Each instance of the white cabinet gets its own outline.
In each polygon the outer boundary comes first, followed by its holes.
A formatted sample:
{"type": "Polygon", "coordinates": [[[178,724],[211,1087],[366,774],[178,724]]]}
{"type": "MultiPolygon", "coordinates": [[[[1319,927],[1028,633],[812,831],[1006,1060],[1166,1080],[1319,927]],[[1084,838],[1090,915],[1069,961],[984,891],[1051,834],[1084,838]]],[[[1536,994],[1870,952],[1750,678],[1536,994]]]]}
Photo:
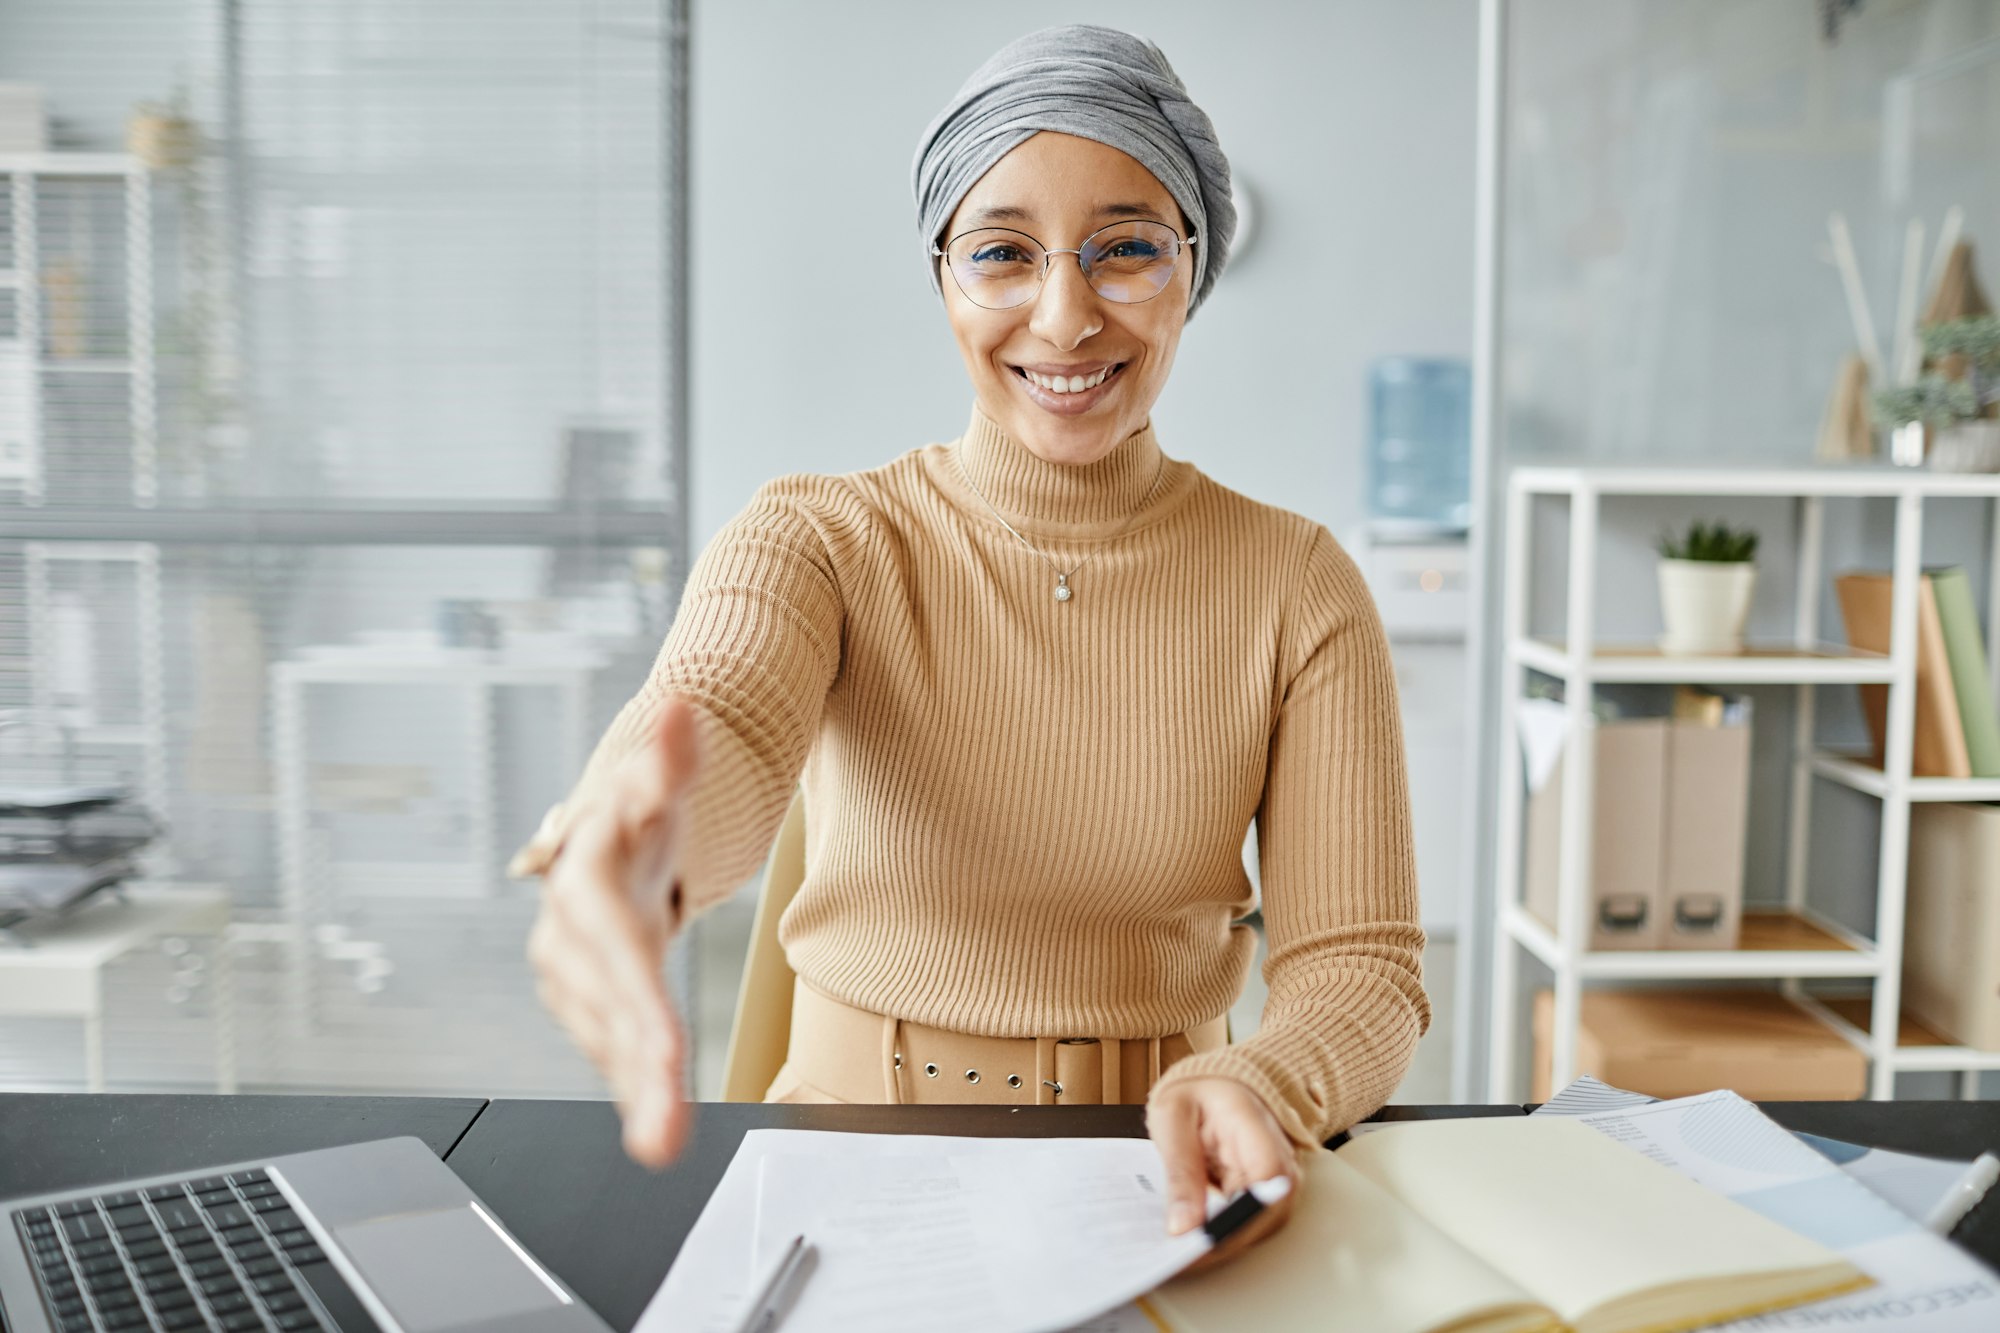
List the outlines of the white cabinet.
{"type": "Polygon", "coordinates": [[[1467,706],[1466,642],[1468,548],[1464,540],[1389,541],[1362,532],[1349,541],[1348,550],[1367,578],[1391,644],[1395,665],[1408,771],[1422,923],[1432,935],[1454,936],[1459,926],[1464,872],[1466,767],[1469,757],[1467,706]]]}

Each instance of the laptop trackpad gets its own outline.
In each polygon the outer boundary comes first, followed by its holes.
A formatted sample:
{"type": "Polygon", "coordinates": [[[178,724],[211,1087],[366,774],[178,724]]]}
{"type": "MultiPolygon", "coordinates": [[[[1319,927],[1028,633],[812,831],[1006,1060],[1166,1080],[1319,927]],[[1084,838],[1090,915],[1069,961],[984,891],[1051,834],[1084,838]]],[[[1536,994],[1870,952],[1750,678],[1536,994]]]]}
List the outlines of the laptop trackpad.
{"type": "Polygon", "coordinates": [[[429,1333],[568,1304],[513,1249],[502,1236],[469,1206],[430,1212],[398,1215],[333,1229],[336,1238],[405,1333],[429,1333]]]}

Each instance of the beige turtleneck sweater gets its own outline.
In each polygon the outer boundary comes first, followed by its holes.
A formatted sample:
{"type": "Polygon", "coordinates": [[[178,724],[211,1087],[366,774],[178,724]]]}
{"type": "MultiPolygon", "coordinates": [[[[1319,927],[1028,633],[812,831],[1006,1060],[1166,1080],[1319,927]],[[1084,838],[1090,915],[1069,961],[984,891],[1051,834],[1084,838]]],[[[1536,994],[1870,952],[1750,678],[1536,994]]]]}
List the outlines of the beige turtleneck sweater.
{"type": "Polygon", "coordinates": [[[1321,524],[1239,495],[1161,453],[1150,424],[1087,467],[1045,463],[976,410],[961,440],[911,451],[879,468],[842,475],[792,475],[767,483],[701,554],[649,680],[613,723],[563,812],[587,803],[592,782],[639,740],[670,693],[697,705],[706,764],[694,792],[680,869],[688,912],[726,897],[759,868],[801,777],[806,796],[807,874],[779,929],[792,968],[821,992],[882,1014],[987,1036],[1144,1038],[1188,1029],[1225,1011],[1239,995],[1253,956],[1252,892],[1240,857],[1249,825],[1257,821],[1270,1000],[1254,1038],[1174,1064],[1161,1082],[1224,1074],[1256,1089],[1297,1143],[1318,1143],[1381,1105],[1398,1084],[1429,1021],[1399,715],[1385,635],[1357,567],[1321,524]],[[1056,601],[1054,571],[1005,529],[965,481],[965,474],[1023,535],[1072,574],[1073,599],[1056,601]]]}

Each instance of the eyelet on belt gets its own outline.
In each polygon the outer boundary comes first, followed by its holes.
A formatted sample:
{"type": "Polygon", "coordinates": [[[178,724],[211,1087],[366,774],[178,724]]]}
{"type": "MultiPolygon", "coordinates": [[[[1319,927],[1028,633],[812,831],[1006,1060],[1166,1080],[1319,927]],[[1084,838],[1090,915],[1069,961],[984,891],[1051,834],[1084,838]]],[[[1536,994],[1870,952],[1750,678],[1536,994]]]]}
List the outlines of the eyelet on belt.
{"type": "Polygon", "coordinates": [[[939,1068],[934,1062],[928,1063],[924,1066],[924,1071],[927,1077],[936,1078],[939,1073],[939,1068]]]}
{"type": "Polygon", "coordinates": [[[1042,1080],[1043,1084],[1052,1088],[1056,1097],[1062,1096],[1064,1090],[1060,1081],[1050,1080],[1042,1080]]]}
{"type": "Polygon", "coordinates": [[[900,1052],[893,1054],[893,1066],[896,1070],[900,1070],[903,1065],[903,1058],[900,1052]]]}
{"type": "Polygon", "coordinates": [[[1010,1088],[1019,1089],[1022,1085],[1022,1080],[1018,1074],[1011,1074],[1007,1076],[1006,1082],[1010,1088]]]}
{"type": "Polygon", "coordinates": [[[976,1084],[980,1082],[980,1073],[975,1069],[969,1069],[965,1071],[965,1079],[970,1084],[976,1084]]]}

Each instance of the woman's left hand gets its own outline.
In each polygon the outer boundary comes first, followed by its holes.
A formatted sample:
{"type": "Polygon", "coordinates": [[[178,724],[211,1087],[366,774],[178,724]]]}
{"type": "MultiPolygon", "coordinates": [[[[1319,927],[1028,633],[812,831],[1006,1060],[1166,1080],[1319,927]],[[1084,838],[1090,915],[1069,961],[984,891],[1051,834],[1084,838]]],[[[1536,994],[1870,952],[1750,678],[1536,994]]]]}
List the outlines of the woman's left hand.
{"type": "Polygon", "coordinates": [[[1206,1192],[1210,1185],[1231,1194],[1259,1181],[1282,1175],[1291,1181],[1292,1193],[1268,1208],[1190,1268],[1193,1272],[1228,1260],[1278,1229],[1288,1220],[1302,1178],[1296,1151],[1259,1095],[1244,1083],[1215,1075],[1172,1084],[1148,1101],[1147,1127],[1168,1171],[1168,1232],[1179,1235],[1206,1219],[1206,1192]]]}

